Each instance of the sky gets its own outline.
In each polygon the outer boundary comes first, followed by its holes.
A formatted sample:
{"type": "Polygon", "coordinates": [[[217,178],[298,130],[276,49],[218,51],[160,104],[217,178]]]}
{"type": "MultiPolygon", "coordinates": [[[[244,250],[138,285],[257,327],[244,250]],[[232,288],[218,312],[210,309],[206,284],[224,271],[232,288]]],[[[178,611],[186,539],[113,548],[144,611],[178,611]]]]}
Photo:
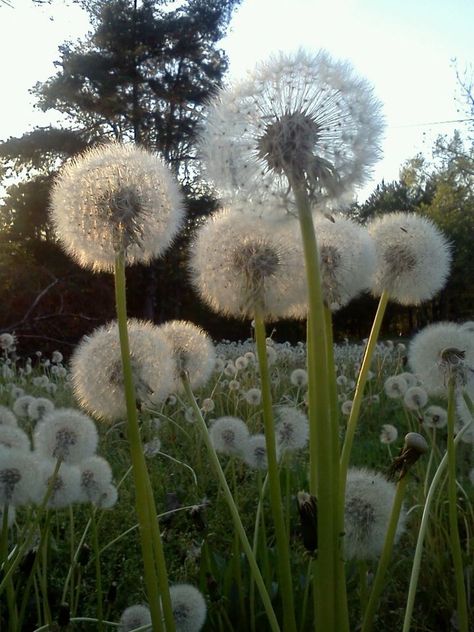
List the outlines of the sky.
{"type": "MultiPolygon", "coordinates": [[[[230,59],[229,80],[239,77],[278,50],[294,51],[301,47],[315,51],[324,47],[334,58],[349,60],[360,75],[372,83],[377,97],[382,101],[387,127],[383,145],[384,157],[375,168],[373,180],[358,194],[362,201],[382,178],[389,181],[397,178],[401,164],[419,152],[429,155],[436,136],[442,133],[451,134],[456,128],[465,129],[465,123],[439,123],[465,118],[456,79],[455,67],[461,72],[473,70],[474,54],[474,2],[470,0],[244,0],[233,16],[228,36],[221,42],[230,59]]],[[[88,20],[76,5],[55,0],[52,6],[38,7],[30,0],[9,0],[12,9],[0,1],[0,63],[3,88],[0,100],[0,140],[19,135],[37,125],[45,125],[54,120],[54,114],[44,114],[34,109],[34,97],[27,92],[38,81],[44,81],[55,72],[54,61],[58,59],[58,45],[67,40],[75,41],[88,31],[88,20]]]]}

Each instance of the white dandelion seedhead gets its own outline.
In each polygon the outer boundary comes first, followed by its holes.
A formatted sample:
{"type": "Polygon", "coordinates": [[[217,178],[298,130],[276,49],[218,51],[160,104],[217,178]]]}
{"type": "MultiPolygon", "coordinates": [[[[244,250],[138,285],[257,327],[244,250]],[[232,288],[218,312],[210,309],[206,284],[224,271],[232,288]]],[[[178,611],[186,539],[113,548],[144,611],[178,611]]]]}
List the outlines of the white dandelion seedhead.
{"type": "Polygon", "coordinates": [[[77,466],[62,463],[55,475],[56,461],[48,459],[42,459],[39,461],[40,483],[39,494],[37,497],[37,503],[42,503],[51,485],[51,492],[47,504],[48,507],[57,509],[69,506],[74,503],[79,501],[81,497],[80,480],[80,471],[77,466]]]}
{"type": "MultiPolygon", "coordinates": [[[[71,370],[74,393],[78,401],[88,412],[101,419],[112,421],[126,416],[126,407],[118,326],[115,321],[95,330],[90,336],[84,337],[71,358],[71,370]]],[[[173,389],[173,365],[171,355],[171,348],[165,337],[156,326],[146,322],[132,319],[128,323],[128,330],[132,373],[137,401],[141,403],[164,401],[173,389]]]]}
{"type": "Polygon", "coordinates": [[[41,398],[34,398],[32,402],[29,404],[27,409],[28,417],[34,421],[39,421],[48,414],[54,411],[55,407],[54,402],[47,398],[39,397],[41,398]]]}
{"type": "Polygon", "coordinates": [[[36,425],[33,435],[33,441],[36,453],[42,457],[55,460],[60,459],[69,464],[77,464],[94,454],[97,448],[98,440],[97,428],[91,418],[78,410],[67,408],[59,408],[48,415],[36,425]]]}
{"type": "Polygon", "coordinates": [[[444,408],[434,405],[427,407],[423,412],[423,423],[424,427],[440,429],[447,425],[447,412],[444,408]]]}
{"type": "Polygon", "coordinates": [[[110,465],[106,459],[95,455],[83,460],[78,466],[80,474],[80,495],[79,500],[96,504],[100,501],[104,493],[107,493],[107,489],[112,481],[112,473],[110,465]]]}
{"type": "Polygon", "coordinates": [[[308,375],[306,370],[297,368],[292,371],[290,375],[290,382],[295,386],[299,388],[305,386],[308,382],[308,375]]]}
{"type": "Polygon", "coordinates": [[[188,321],[174,320],[159,326],[158,330],[170,347],[170,355],[173,367],[170,375],[174,381],[172,392],[182,391],[183,387],[181,380],[182,372],[186,373],[192,388],[196,389],[205,385],[213,373],[216,359],[214,345],[204,330],[188,321]]]}
{"type": "Polygon", "coordinates": [[[239,318],[253,318],[258,311],[269,321],[290,316],[295,310],[301,311],[300,305],[306,303],[306,287],[301,240],[297,223],[294,219],[277,223],[269,217],[261,218],[232,212],[231,206],[211,216],[198,232],[191,251],[190,268],[192,280],[202,299],[216,312],[239,318]]]}
{"type": "Polygon", "coordinates": [[[20,395],[15,401],[12,408],[13,412],[17,417],[26,418],[28,415],[28,409],[29,405],[33,402],[35,398],[29,395],[20,395]]]}
{"type": "Polygon", "coordinates": [[[38,466],[31,452],[0,446],[0,505],[7,505],[20,506],[36,500],[39,488],[39,484],[38,466]]]}
{"type": "Polygon", "coordinates": [[[396,427],[390,424],[385,424],[381,426],[380,439],[380,443],[388,445],[396,441],[398,437],[398,431],[396,427]]]}
{"type": "Polygon", "coordinates": [[[94,505],[101,509],[110,509],[114,507],[118,500],[118,490],[116,486],[112,484],[109,484],[101,490],[100,496],[93,501],[94,505]]]}
{"type": "MultiPolygon", "coordinates": [[[[388,481],[379,473],[365,469],[351,468],[348,472],[346,487],[345,507],[344,544],[345,558],[350,559],[371,559],[377,557],[382,551],[396,490],[396,485],[388,481]]],[[[402,508],[396,532],[395,541],[397,541],[404,529],[406,518],[406,511],[402,508]]]]}
{"type": "Polygon", "coordinates": [[[429,325],[415,335],[410,344],[408,355],[409,364],[429,395],[446,396],[450,379],[454,380],[457,389],[465,390],[474,397],[474,338],[471,333],[454,323],[445,322],[429,325]]]}
{"type": "Polygon", "coordinates": [[[370,287],[371,279],[375,269],[375,246],[367,230],[363,227],[348,219],[336,215],[331,221],[325,217],[316,217],[314,223],[321,263],[321,275],[323,295],[326,305],[333,311],[337,311],[370,287]]]}
{"type": "Polygon", "coordinates": [[[407,389],[403,397],[404,406],[410,410],[416,411],[422,408],[427,404],[428,400],[428,395],[424,388],[418,386],[414,386],[407,389]]]}
{"type": "Polygon", "coordinates": [[[403,397],[407,390],[408,386],[406,380],[400,375],[395,375],[387,378],[384,383],[384,389],[385,393],[389,398],[394,399],[398,399],[403,397]]]}
{"type": "Polygon", "coordinates": [[[213,411],[215,408],[215,402],[210,398],[205,398],[202,402],[201,406],[201,410],[205,413],[209,413],[213,411]]]}
{"type": "Polygon", "coordinates": [[[248,404],[252,406],[256,406],[260,404],[262,395],[261,390],[258,388],[250,388],[245,392],[243,396],[245,400],[248,404]]]}
{"type": "Polygon", "coordinates": [[[279,406],[274,409],[275,417],[275,434],[278,447],[282,451],[286,450],[291,451],[304,448],[307,444],[309,436],[309,427],[308,420],[305,414],[295,408],[286,406],[279,406]]]}
{"type": "Polygon", "coordinates": [[[150,610],[146,605],[139,604],[128,607],[124,610],[121,615],[118,627],[118,632],[130,632],[135,629],[145,625],[151,625],[152,622],[150,610]]]}
{"type": "Polygon", "coordinates": [[[215,450],[224,454],[240,454],[244,449],[249,438],[249,431],[247,426],[241,418],[226,416],[221,417],[214,421],[210,429],[210,437],[215,450]]]}
{"type": "Polygon", "coordinates": [[[5,406],[0,405],[0,426],[5,426],[16,427],[18,424],[16,417],[12,410],[5,406]]]}
{"type": "Polygon", "coordinates": [[[21,428],[13,426],[0,425],[0,446],[11,449],[27,452],[31,451],[31,444],[28,436],[21,428]]]}
{"type": "Polygon", "coordinates": [[[10,351],[15,347],[16,343],[16,336],[7,332],[0,334],[0,349],[4,351],[10,351]]]}
{"type": "Polygon", "coordinates": [[[352,410],[353,402],[352,400],[344,400],[341,406],[341,411],[343,415],[348,416],[349,416],[352,410]]]}
{"type": "MultiPolygon", "coordinates": [[[[255,469],[266,470],[268,466],[266,442],[265,435],[261,434],[257,434],[249,437],[242,454],[244,460],[251,468],[255,469]]],[[[278,444],[277,446],[277,458],[279,455],[278,444]]]]}
{"type": "Polygon", "coordinates": [[[202,628],[206,620],[207,608],[205,600],[203,596],[199,590],[190,584],[178,584],[170,587],[170,596],[172,607],[173,615],[176,627],[176,632],[199,632],[202,628]]]}
{"type": "Polygon", "coordinates": [[[391,299],[403,305],[417,305],[431,298],[444,287],[450,271],[451,255],[449,243],[440,230],[427,218],[411,213],[398,212],[384,215],[373,220],[367,228],[375,243],[376,255],[376,267],[371,286],[374,296],[380,296],[383,291],[387,291],[391,299]]]}
{"type": "Polygon", "coordinates": [[[258,197],[264,192],[281,204],[288,200],[288,173],[299,179],[305,178],[311,192],[321,198],[338,196],[365,182],[380,154],[379,145],[382,128],[380,106],[368,84],[356,75],[349,63],[335,61],[323,50],[313,54],[301,50],[294,54],[282,53],[259,65],[246,79],[220,91],[210,105],[201,142],[201,152],[210,178],[224,194],[231,195],[233,190],[258,197]]]}
{"type": "Polygon", "coordinates": [[[51,218],[58,236],[64,248],[81,266],[98,271],[112,271],[116,254],[123,251],[129,264],[137,262],[148,263],[151,259],[161,256],[171,243],[181,226],[183,219],[183,203],[177,184],[169,171],[159,158],[139,147],[117,143],[94,148],[66,164],[54,185],[51,203],[51,218]]]}

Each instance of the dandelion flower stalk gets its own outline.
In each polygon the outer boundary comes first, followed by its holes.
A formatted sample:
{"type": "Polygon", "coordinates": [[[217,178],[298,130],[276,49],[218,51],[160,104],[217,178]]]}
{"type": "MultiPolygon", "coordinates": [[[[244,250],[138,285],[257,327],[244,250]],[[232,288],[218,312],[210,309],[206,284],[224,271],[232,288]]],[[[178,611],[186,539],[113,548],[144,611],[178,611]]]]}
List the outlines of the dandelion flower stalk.
{"type": "Polygon", "coordinates": [[[267,453],[269,486],[272,514],[274,522],[279,569],[279,575],[284,615],[284,629],[290,631],[296,631],[296,623],[294,609],[293,587],[292,582],[287,531],[285,525],[277,456],[274,422],[273,418],[271,388],[268,367],[266,341],[265,326],[261,314],[257,311],[254,318],[256,343],[260,373],[262,393],[262,401],[263,415],[267,453]]]}
{"type": "Polygon", "coordinates": [[[466,591],[464,582],[462,556],[458,525],[456,482],[456,457],[454,439],[455,403],[455,376],[449,378],[448,391],[448,430],[447,445],[448,467],[448,497],[450,542],[453,561],[456,585],[457,605],[457,612],[460,632],[468,632],[469,625],[467,608],[466,591]]]}
{"type": "Polygon", "coordinates": [[[128,435],[136,495],[136,505],[138,521],[140,525],[140,533],[146,585],[153,625],[157,632],[163,632],[163,627],[160,603],[160,593],[162,597],[164,619],[167,632],[174,632],[174,620],[172,612],[166,568],[163,554],[161,560],[157,560],[156,569],[154,552],[162,550],[161,537],[157,528],[159,541],[154,543],[152,524],[155,519],[150,510],[150,505],[154,505],[153,496],[150,499],[148,475],[142,449],[137,416],[135,392],[130,361],[127,325],[126,295],[125,284],[125,258],[123,252],[119,252],[115,259],[115,287],[116,307],[121,351],[125,397],[126,401],[128,424],[128,435]]]}
{"type": "Polygon", "coordinates": [[[200,408],[195,398],[186,372],[182,372],[182,381],[185,392],[195,413],[197,424],[198,424],[212,464],[218,478],[223,493],[231,514],[234,525],[242,543],[242,547],[247,557],[251,572],[260,594],[264,607],[272,632],[280,632],[280,628],[272,606],[270,598],[245,531],[237,508],[218,457],[211,440],[208,429],[200,408]]]}

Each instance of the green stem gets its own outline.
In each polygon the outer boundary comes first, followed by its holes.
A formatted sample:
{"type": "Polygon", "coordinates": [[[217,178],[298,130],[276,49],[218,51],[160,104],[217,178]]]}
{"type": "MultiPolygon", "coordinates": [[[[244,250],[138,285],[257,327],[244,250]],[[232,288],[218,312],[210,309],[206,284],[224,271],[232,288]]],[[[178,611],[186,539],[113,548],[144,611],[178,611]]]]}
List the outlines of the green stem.
{"type": "MultiPolygon", "coordinates": [[[[411,625],[411,621],[415,599],[421,563],[424,541],[427,532],[432,502],[435,497],[436,489],[442,477],[448,461],[448,454],[445,453],[432,479],[426,498],[417,540],[410,580],[403,627],[402,632],[409,632],[411,625]]],[[[457,435],[453,442],[455,447],[459,442],[463,434],[469,426],[465,426],[457,435]]]]}
{"type": "Polygon", "coordinates": [[[96,573],[96,585],[95,589],[97,594],[97,608],[98,632],[103,632],[103,620],[102,587],[102,581],[100,559],[100,550],[99,545],[97,525],[95,517],[95,510],[91,507],[92,535],[92,540],[94,552],[96,573]]]}
{"type": "Polygon", "coordinates": [[[283,604],[284,630],[290,632],[296,632],[296,625],[289,548],[289,542],[283,514],[283,507],[276,447],[276,442],[272,407],[271,384],[268,366],[267,356],[265,326],[261,314],[254,314],[256,344],[261,381],[262,401],[262,407],[267,456],[270,500],[275,531],[278,565],[280,590],[283,604]]]}
{"type": "Polygon", "coordinates": [[[336,552],[338,545],[337,505],[338,491],[334,473],[338,464],[333,462],[334,449],[333,444],[334,431],[330,411],[330,381],[336,377],[329,375],[327,348],[333,341],[327,341],[328,332],[326,330],[319,255],[310,203],[304,179],[289,173],[288,177],[296,200],[303,246],[308,294],[308,326],[310,334],[308,347],[309,417],[310,436],[309,447],[310,469],[310,493],[318,498],[318,561],[316,567],[317,576],[314,583],[317,603],[317,629],[329,632],[336,630],[336,596],[339,592],[337,585],[336,552]]]}
{"type": "Polygon", "coordinates": [[[235,528],[239,535],[243,549],[247,557],[251,571],[258,588],[271,628],[272,632],[280,632],[280,628],[273,609],[272,604],[246,534],[237,508],[231,493],[221,465],[210,438],[207,426],[195,398],[186,374],[182,374],[182,380],[184,389],[196,415],[197,423],[199,427],[213,467],[218,478],[226,501],[230,511],[235,528]]]}
{"type": "Polygon", "coordinates": [[[450,544],[453,561],[456,585],[457,607],[458,622],[460,632],[468,632],[468,615],[466,593],[463,574],[462,552],[458,527],[457,501],[456,480],[456,457],[454,439],[455,407],[455,387],[454,380],[450,378],[448,389],[448,433],[447,444],[448,466],[448,497],[449,519],[450,544]]]}
{"type": "MultiPolygon", "coordinates": [[[[10,632],[14,632],[18,629],[18,615],[15,592],[11,577],[6,586],[9,621],[9,628],[10,632]]],[[[8,553],[8,521],[9,505],[5,504],[3,507],[3,514],[0,548],[0,560],[7,559],[8,553]]]]}
{"type": "Polygon", "coordinates": [[[404,495],[408,477],[405,475],[398,481],[394,500],[388,526],[383,549],[378,565],[372,588],[362,624],[361,632],[369,632],[373,629],[375,613],[377,608],[380,596],[384,587],[384,581],[391,555],[404,495]]]}
{"type": "MultiPolygon", "coordinates": [[[[263,505],[268,479],[268,473],[262,485],[261,476],[261,472],[259,469],[258,474],[258,481],[259,499],[257,507],[252,550],[255,558],[257,558],[258,547],[258,543],[260,532],[260,523],[262,520],[263,544],[262,548],[263,564],[263,570],[264,576],[268,578],[269,574],[268,570],[269,566],[268,561],[268,555],[266,546],[266,542],[263,513],[263,505]]],[[[249,594],[251,622],[251,631],[255,632],[256,628],[255,613],[255,582],[252,574],[250,578],[249,594]]]]}
{"type": "Polygon", "coordinates": [[[168,585],[159,585],[155,565],[153,546],[152,529],[147,486],[148,476],[144,459],[138,424],[135,393],[130,358],[130,352],[127,325],[125,267],[124,253],[116,255],[115,264],[115,287],[116,309],[119,333],[128,424],[127,429],[136,497],[136,506],[137,516],[140,527],[140,536],[144,569],[144,575],[153,627],[158,632],[164,632],[163,627],[160,600],[160,595],[169,590],[168,585]]]}

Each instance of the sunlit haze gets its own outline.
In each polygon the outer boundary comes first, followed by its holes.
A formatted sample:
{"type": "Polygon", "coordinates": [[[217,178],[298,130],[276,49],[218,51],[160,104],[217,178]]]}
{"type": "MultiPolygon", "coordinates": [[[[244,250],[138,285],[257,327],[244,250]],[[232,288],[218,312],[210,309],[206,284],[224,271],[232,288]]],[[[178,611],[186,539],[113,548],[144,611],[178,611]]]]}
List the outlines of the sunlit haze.
{"type": "MultiPolygon", "coordinates": [[[[472,62],[474,50],[472,27],[474,23],[474,2],[469,0],[306,0],[244,0],[232,19],[229,35],[221,42],[230,59],[229,80],[239,76],[277,50],[296,50],[299,46],[312,50],[326,48],[334,58],[349,59],[357,71],[374,85],[375,94],[383,102],[387,125],[383,160],[377,165],[372,182],[359,194],[362,200],[381,179],[390,180],[397,178],[400,165],[421,150],[429,156],[434,139],[441,133],[451,134],[456,128],[463,130],[463,123],[450,122],[467,116],[455,99],[459,95],[455,67],[462,73],[472,62]]],[[[44,81],[55,72],[53,62],[59,58],[58,46],[66,40],[75,41],[89,30],[87,18],[76,5],[66,6],[57,0],[50,6],[38,7],[30,0],[10,0],[12,8],[0,3],[0,48],[3,88],[0,103],[0,139],[17,136],[37,125],[46,125],[55,120],[54,113],[42,113],[34,109],[34,97],[27,92],[38,81],[44,81]]]]}

